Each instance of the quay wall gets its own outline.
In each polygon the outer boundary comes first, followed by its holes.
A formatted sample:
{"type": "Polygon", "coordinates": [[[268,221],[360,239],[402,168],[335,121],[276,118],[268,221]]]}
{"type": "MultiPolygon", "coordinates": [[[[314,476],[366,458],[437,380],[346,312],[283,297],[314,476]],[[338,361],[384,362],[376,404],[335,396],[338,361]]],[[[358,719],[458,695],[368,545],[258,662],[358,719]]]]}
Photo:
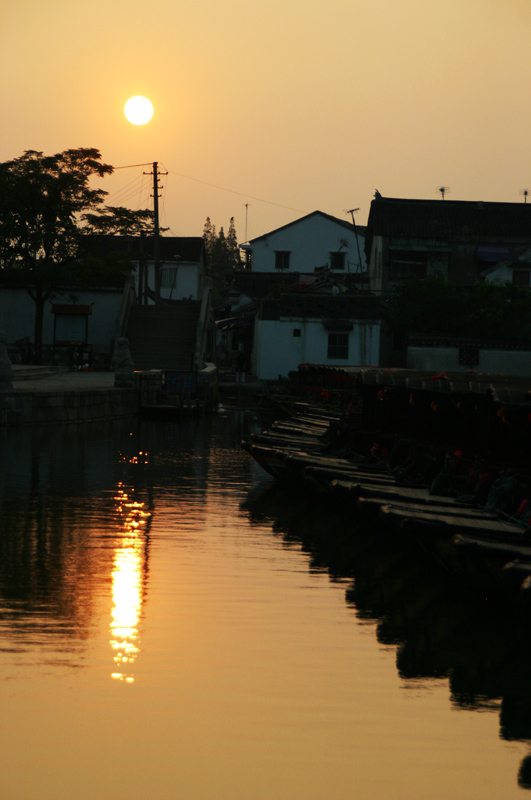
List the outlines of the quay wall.
{"type": "Polygon", "coordinates": [[[5,392],[0,394],[0,425],[27,425],[80,423],[130,417],[139,413],[139,395],[135,389],[112,389],[105,390],[55,391],[51,392],[27,391],[5,392]]]}
{"type": "Polygon", "coordinates": [[[416,346],[409,345],[407,353],[407,368],[412,370],[425,371],[432,370],[436,372],[442,370],[447,371],[458,371],[464,369],[463,362],[479,372],[502,373],[509,375],[525,375],[531,373],[531,350],[510,350],[499,348],[474,348],[477,352],[471,362],[463,361],[463,348],[457,345],[448,347],[440,346],[436,347],[416,346]]]}

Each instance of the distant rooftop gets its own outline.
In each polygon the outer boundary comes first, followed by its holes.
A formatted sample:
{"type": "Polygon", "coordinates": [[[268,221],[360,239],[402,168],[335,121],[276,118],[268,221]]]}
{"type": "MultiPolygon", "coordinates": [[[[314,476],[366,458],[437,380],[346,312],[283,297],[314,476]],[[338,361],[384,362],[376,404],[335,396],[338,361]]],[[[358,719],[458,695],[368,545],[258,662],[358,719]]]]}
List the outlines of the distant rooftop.
{"type": "Polygon", "coordinates": [[[498,202],[408,199],[398,198],[388,198],[379,196],[372,201],[367,228],[366,251],[370,252],[373,235],[389,237],[409,237],[443,239],[463,237],[487,242],[498,239],[511,240],[531,240],[531,204],[522,203],[502,203],[498,202]]]}
{"type": "MultiPolygon", "coordinates": [[[[149,260],[154,260],[154,238],[150,236],[106,236],[102,237],[95,237],[95,245],[94,254],[102,257],[111,253],[122,253],[135,260],[139,258],[142,251],[149,260]]],[[[174,260],[194,263],[201,260],[204,249],[204,242],[202,237],[173,237],[159,236],[159,252],[161,261],[170,261],[174,260]]]]}
{"type": "Polygon", "coordinates": [[[333,216],[320,211],[316,210],[285,225],[268,232],[249,241],[251,245],[256,242],[266,239],[267,237],[276,233],[287,229],[298,224],[302,221],[314,216],[321,216],[340,225],[351,232],[355,230],[361,235],[365,235],[366,227],[358,225],[354,227],[351,222],[333,216]]]}
{"type": "Polygon", "coordinates": [[[263,300],[261,306],[261,319],[266,320],[277,320],[283,317],[299,317],[333,319],[380,319],[382,315],[382,308],[380,299],[374,296],[347,294],[340,295],[314,294],[302,292],[284,294],[279,298],[268,298],[263,300]]]}

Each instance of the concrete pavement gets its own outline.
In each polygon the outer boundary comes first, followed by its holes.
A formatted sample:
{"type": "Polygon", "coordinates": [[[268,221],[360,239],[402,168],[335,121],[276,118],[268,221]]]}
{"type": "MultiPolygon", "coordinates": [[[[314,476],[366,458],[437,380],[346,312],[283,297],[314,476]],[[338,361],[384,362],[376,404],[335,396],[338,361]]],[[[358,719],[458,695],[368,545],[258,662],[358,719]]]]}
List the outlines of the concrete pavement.
{"type": "Polygon", "coordinates": [[[37,392],[50,393],[76,391],[110,390],[114,388],[114,372],[63,371],[47,369],[42,367],[36,367],[13,365],[13,391],[17,393],[37,392]]]}

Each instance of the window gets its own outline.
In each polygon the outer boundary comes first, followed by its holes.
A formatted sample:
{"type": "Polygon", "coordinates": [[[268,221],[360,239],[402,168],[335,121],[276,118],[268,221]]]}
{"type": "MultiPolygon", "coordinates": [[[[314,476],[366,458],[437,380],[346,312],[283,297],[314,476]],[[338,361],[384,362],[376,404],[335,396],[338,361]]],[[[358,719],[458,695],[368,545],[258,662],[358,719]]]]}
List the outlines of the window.
{"type": "Polygon", "coordinates": [[[409,280],[414,278],[425,279],[427,271],[427,251],[399,250],[393,250],[390,255],[389,274],[389,280],[394,281],[402,281],[409,280]]]}
{"type": "Polygon", "coordinates": [[[328,338],[328,359],[347,359],[349,351],[349,333],[329,333],[328,338]]]}
{"type": "Polygon", "coordinates": [[[301,337],[301,329],[293,329],[293,337],[301,337]]]}
{"type": "Polygon", "coordinates": [[[275,251],[275,268],[278,270],[288,270],[290,265],[290,251],[275,251]]]}
{"type": "Polygon", "coordinates": [[[530,287],[530,270],[513,270],[513,283],[518,286],[530,287]]]}
{"type": "Polygon", "coordinates": [[[55,337],[56,341],[77,341],[86,342],[87,338],[87,316],[75,315],[64,315],[58,313],[55,317],[55,337]]]}
{"type": "Polygon", "coordinates": [[[330,252],[330,270],[345,270],[345,252],[330,252]]]}
{"type": "Polygon", "coordinates": [[[52,303],[51,311],[54,315],[54,344],[64,344],[70,342],[81,342],[86,343],[88,335],[88,318],[92,311],[92,305],[72,304],[60,304],[52,303]]]}
{"type": "Polygon", "coordinates": [[[177,268],[161,268],[161,288],[175,288],[177,281],[177,268]]]}

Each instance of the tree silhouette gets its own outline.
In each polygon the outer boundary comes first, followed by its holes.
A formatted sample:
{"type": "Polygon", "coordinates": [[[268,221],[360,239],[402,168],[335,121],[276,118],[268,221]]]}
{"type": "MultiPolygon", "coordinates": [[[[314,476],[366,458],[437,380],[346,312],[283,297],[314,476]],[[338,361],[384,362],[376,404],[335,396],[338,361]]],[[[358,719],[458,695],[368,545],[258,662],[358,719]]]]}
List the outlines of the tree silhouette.
{"type": "Polygon", "coordinates": [[[208,216],[203,231],[203,236],[207,258],[207,272],[212,277],[215,294],[219,296],[222,293],[227,275],[236,270],[241,268],[241,263],[234,221],[231,216],[227,236],[222,226],[218,235],[208,216]]]}
{"type": "MultiPolygon", "coordinates": [[[[16,159],[0,163],[0,279],[2,284],[24,288],[35,303],[35,322],[34,345],[36,363],[42,361],[42,332],[45,303],[64,282],[74,283],[82,278],[90,282],[91,271],[103,268],[95,255],[104,235],[138,233],[151,229],[153,216],[149,210],[134,211],[120,207],[104,206],[104,199],[107,194],[104,190],[91,188],[90,181],[93,177],[103,178],[113,172],[113,166],[102,163],[100,152],[94,148],[77,148],[46,157],[41,151],[29,150],[16,159]]],[[[123,262],[106,262],[105,270],[117,269],[123,271],[123,262]]]]}

